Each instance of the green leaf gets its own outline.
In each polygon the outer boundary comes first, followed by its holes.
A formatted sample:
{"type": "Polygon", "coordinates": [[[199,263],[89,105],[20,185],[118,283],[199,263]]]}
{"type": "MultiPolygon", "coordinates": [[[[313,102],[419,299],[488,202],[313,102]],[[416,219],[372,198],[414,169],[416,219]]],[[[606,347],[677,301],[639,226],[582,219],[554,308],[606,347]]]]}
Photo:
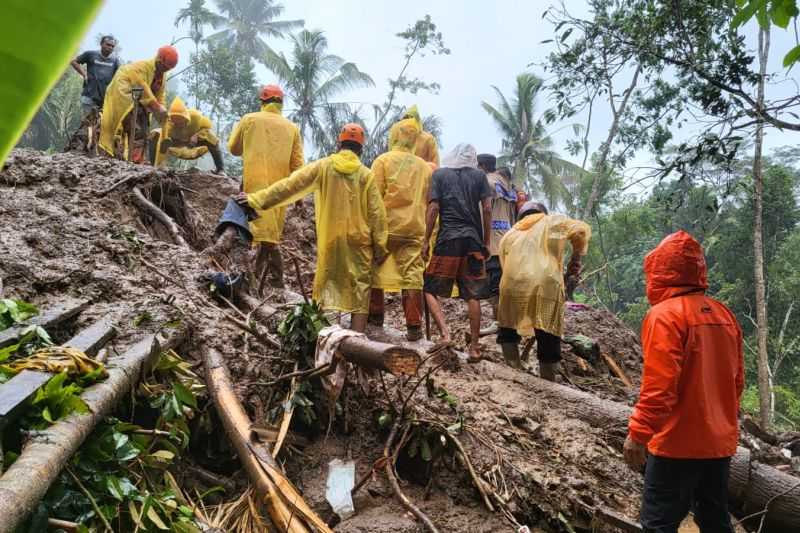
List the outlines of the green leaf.
{"type": "MultiPolygon", "coordinates": [[[[785,56],[783,60],[783,66],[788,67],[792,65],[797,62],[800,58],[800,44],[791,49],[785,56]]],[[[2,359],[0,357],[0,362],[2,359]]]]}
{"type": "Polygon", "coordinates": [[[169,462],[173,460],[175,456],[175,453],[165,450],[159,450],[152,453],[151,456],[165,462],[169,462]]]}
{"type": "Polygon", "coordinates": [[[88,28],[102,3],[100,0],[65,0],[49,3],[43,12],[41,4],[27,0],[4,0],[0,37],[0,55],[3,59],[3,75],[0,93],[3,104],[0,108],[0,166],[4,162],[9,151],[14,146],[46,96],[74,55],[75,49],[88,28]]]}
{"type": "Polygon", "coordinates": [[[169,530],[169,529],[158,514],[154,507],[150,506],[147,510],[146,515],[149,520],[157,527],[162,530],[169,530]]]}
{"type": "Polygon", "coordinates": [[[152,314],[148,311],[144,311],[144,312],[135,317],[132,323],[134,327],[138,327],[143,324],[152,321],[152,314]]]}
{"type": "Polygon", "coordinates": [[[193,393],[186,386],[182,384],[179,380],[175,379],[173,383],[174,392],[176,397],[185,405],[195,408],[197,408],[197,402],[195,397],[193,393]]]}
{"type": "Polygon", "coordinates": [[[745,23],[751,19],[755,13],[756,9],[758,6],[758,2],[754,0],[751,0],[747,5],[739,10],[733,18],[731,22],[731,28],[737,28],[745,23]]]}
{"type": "Polygon", "coordinates": [[[116,499],[121,502],[124,500],[123,490],[120,484],[120,480],[115,476],[107,476],[106,479],[106,488],[110,495],[116,499]]]}

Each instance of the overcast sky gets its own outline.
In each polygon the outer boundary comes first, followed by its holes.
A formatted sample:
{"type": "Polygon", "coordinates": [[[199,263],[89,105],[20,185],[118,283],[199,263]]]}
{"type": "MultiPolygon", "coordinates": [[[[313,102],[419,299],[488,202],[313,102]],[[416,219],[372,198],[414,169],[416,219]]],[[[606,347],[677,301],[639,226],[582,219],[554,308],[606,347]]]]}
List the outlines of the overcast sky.
{"type": "MultiPolygon", "coordinates": [[[[498,0],[491,2],[472,0],[453,1],[407,0],[403,2],[351,0],[284,0],[286,10],[282,19],[305,19],[306,28],[324,30],[329,42],[329,51],[355,63],[375,80],[376,88],[351,91],[340,99],[348,101],[383,102],[387,91],[387,79],[397,75],[403,61],[403,41],[394,35],[429,13],[452,53],[446,56],[429,56],[415,60],[408,74],[442,85],[439,94],[400,95],[398,102],[402,104],[418,103],[422,114],[437,113],[443,120],[443,151],[460,142],[472,142],[480,152],[497,152],[501,148],[498,133],[480,104],[481,100],[496,101],[491,85],[497,85],[506,95],[512,96],[515,75],[526,70],[542,75],[541,68],[528,66],[543,62],[551,48],[539,42],[552,38],[552,26],[541,18],[550,1],[498,0]]],[[[151,57],[159,46],[187,34],[186,27],[176,28],[173,23],[177,12],[188,0],[107,0],[86,38],[84,48],[95,48],[98,33],[112,33],[118,38],[125,61],[151,57]]],[[[591,150],[596,149],[607,133],[610,117],[606,104],[597,109],[590,134],[591,150]]],[[[772,71],[784,73],[780,63],[782,55],[791,47],[793,38],[788,32],[773,31],[772,71]]],[[[767,147],[797,143],[797,133],[772,131],[767,134],[767,147]]],[[[554,125],[556,148],[565,154],[565,144],[572,134],[571,129],[562,125],[554,125]]],[[[192,41],[184,40],[177,45],[181,53],[181,66],[185,65],[193,48],[192,41]]],[[[586,14],[584,0],[565,0],[573,15],[586,14]]],[[[258,67],[259,82],[268,83],[276,81],[266,69],[258,67]]],[[[797,91],[794,83],[784,83],[776,91],[797,91]]],[[[272,41],[271,45],[278,50],[287,50],[286,42],[272,41]]],[[[643,154],[637,160],[643,164],[649,157],[643,154]]],[[[547,100],[540,102],[540,110],[549,106],[547,100]]],[[[582,116],[573,121],[585,121],[582,116]]]]}

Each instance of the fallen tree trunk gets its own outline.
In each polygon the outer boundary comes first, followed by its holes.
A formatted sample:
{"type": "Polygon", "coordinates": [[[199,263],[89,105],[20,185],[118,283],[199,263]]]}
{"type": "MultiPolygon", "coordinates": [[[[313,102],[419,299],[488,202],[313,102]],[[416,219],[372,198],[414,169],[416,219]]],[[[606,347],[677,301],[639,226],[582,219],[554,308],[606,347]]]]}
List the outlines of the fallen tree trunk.
{"type": "Polygon", "coordinates": [[[312,511],[298,491],[286,477],[267,449],[250,439],[252,424],[237,397],[222,355],[214,349],[203,347],[202,357],[205,368],[207,386],[221,420],[243,466],[251,480],[256,491],[265,505],[274,524],[280,531],[294,533],[304,533],[312,531],[332,533],[325,522],[312,511]]]}
{"type": "MultiPolygon", "coordinates": [[[[33,510],[55,480],[64,466],[94,429],[113,409],[120,400],[125,397],[142,374],[148,364],[154,362],[163,350],[175,348],[183,339],[183,335],[175,335],[160,342],[155,336],[147,336],[118,357],[112,359],[106,380],[87,389],[81,396],[89,408],[89,413],[75,414],[57,422],[31,439],[17,459],[0,478],[0,533],[12,533],[33,510]]],[[[82,349],[87,346],[76,346],[72,343],[73,347],[82,349]]]]}
{"type": "Polygon", "coordinates": [[[89,300],[82,300],[68,299],[44,310],[37,316],[34,317],[25,323],[12,327],[0,332],[0,348],[6,347],[12,344],[21,336],[23,331],[28,327],[32,325],[48,328],[66,321],[72,318],[87,308],[90,303],[89,300]]]}
{"type": "Polygon", "coordinates": [[[371,340],[367,338],[349,337],[341,342],[339,350],[345,360],[351,363],[365,368],[383,371],[398,375],[415,375],[421,360],[419,353],[413,349],[371,340]]]}
{"type": "MultiPolygon", "coordinates": [[[[748,449],[739,447],[732,461],[728,490],[731,505],[738,517],[745,517],[754,513],[760,513],[747,521],[745,525],[758,527],[762,511],[767,510],[762,533],[797,533],[800,529],[800,479],[753,460],[748,449]]],[[[493,366],[492,370],[498,377],[522,385],[539,400],[556,405],[573,417],[587,422],[596,427],[617,428],[621,433],[626,432],[632,408],[624,404],[602,399],[583,391],[540,379],[527,373],[520,372],[504,365],[484,362],[493,366]]],[[[403,342],[403,334],[390,328],[369,330],[370,336],[388,342],[404,343],[408,346],[430,347],[434,344],[425,340],[414,343],[403,342]]],[[[458,354],[465,359],[466,354],[458,354]]]]}
{"type": "Polygon", "coordinates": [[[153,217],[161,223],[169,233],[172,239],[175,244],[184,247],[189,247],[181,234],[181,230],[172,218],[170,217],[162,210],[146,198],[138,187],[133,187],[132,192],[132,197],[135,204],[146,213],[153,217]]]}

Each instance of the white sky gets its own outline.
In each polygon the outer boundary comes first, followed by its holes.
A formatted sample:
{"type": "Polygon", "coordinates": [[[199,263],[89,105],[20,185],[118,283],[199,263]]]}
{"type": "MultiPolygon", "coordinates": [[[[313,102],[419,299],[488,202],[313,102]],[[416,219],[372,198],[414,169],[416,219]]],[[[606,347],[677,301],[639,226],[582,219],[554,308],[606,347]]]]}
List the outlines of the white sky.
{"type": "MultiPolygon", "coordinates": [[[[471,142],[481,152],[499,152],[500,139],[494,125],[479,104],[483,99],[495,104],[493,84],[511,97],[516,75],[529,68],[529,64],[543,62],[551,46],[540,41],[552,38],[552,26],[541,17],[551,0],[444,1],[440,0],[371,1],[357,0],[283,0],[286,9],[282,19],[305,19],[306,28],[324,30],[329,42],[329,51],[355,63],[375,80],[376,88],[350,91],[339,100],[383,103],[387,90],[387,79],[396,76],[402,64],[403,42],[394,35],[429,13],[451,51],[448,56],[429,56],[415,60],[408,74],[440,83],[440,94],[401,95],[397,101],[402,104],[418,103],[423,114],[435,113],[443,119],[443,152],[459,142],[471,142]]],[[[84,42],[84,48],[97,48],[95,37],[100,33],[112,33],[118,38],[125,61],[152,57],[158,47],[188,33],[186,27],[176,28],[173,23],[177,11],[188,2],[184,0],[107,0],[84,42]]],[[[793,44],[793,36],[777,28],[773,33],[771,71],[784,74],[780,59],[793,44]]],[[[597,149],[607,133],[610,117],[607,106],[597,106],[590,134],[591,150],[597,149]]],[[[768,131],[766,142],[768,148],[798,142],[796,133],[768,131]]],[[[554,125],[556,148],[566,157],[565,144],[572,133],[570,128],[554,125]]],[[[177,44],[181,54],[181,66],[186,65],[194,44],[187,39],[177,44]]],[[[586,14],[584,0],[564,0],[573,15],[586,14]]],[[[258,67],[259,82],[267,83],[276,81],[266,69],[258,67]]],[[[775,94],[798,91],[794,83],[782,83],[775,94]]],[[[286,41],[271,41],[276,50],[288,50],[286,41]]],[[[643,153],[635,163],[646,164],[650,157],[643,153]]],[[[548,101],[541,101],[540,110],[550,107],[548,101]]],[[[534,67],[533,71],[542,76],[542,70],[534,67]]],[[[573,122],[586,121],[580,115],[573,122]]]]}

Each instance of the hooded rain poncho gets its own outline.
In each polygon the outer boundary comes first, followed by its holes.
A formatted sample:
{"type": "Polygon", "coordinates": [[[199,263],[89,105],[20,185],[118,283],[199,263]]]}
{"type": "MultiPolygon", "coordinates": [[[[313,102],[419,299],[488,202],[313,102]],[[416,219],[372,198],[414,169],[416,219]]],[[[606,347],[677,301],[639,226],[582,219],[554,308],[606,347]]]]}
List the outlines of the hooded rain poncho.
{"type": "Polygon", "coordinates": [[[416,123],[419,129],[419,133],[415,141],[413,149],[414,154],[429,163],[433,163],[438,169],[440,162],[438,147],[436,141],[433,135],[424,130],[421,118],[417,106],[414,105],[407,109],[404,115],[413,119],[416,123]]]}
{"type": "Polygon", "coordinates": [[[535,328],[560,337],[563,333],[563,321],[565,294],[563,276],[563,256],[567,240],[572,244],[573,254],[586,255],[591,234],[591,227],[583,222],[571,219],[563,215],[546,215],[539,213],[527,216],[516,224],[502,239],[499,254],[503,275],[501,279],[498,312],[498,322],[501,327],[516,329],[521,335],[532,335],[535,328]]]}
{"type": "Polygon", "coordinates": [[[132,89],[135,85],[143,88],[143,92],[140,102],[141,106],[147,108],[156,101],[164,105],[166,83],[161,83],[158,91],[155,95],[151,89],[156,74],[156,58],[124,64],[118,69],[106,91],[104,102],[99,141],[99,147],[110,155],[114,156],[114,139],[125,117],[133,110],[132,89]]]}
{"type": "Polygon", "coordinates": [[[389,258],[374,272],[372,287],[392,291],[407,289],[422,289],[423,276],[425,264],[422,258],[422,248],[426,227],[425,215],[432,171],[430,165],[410,152],[420,131],[414,119],[405,119],[395,124],[390,131],[390,151],[378,157],[373,163],[372,170],[377,187],[383,199],[387,215],[389,258]]]}
{"type": "Polygon", "coordinates": [[[211,121],[196,109],[187,109],[181,97],[176,97],[170,106],[167,120],[161,132],[156,149],[156,155],[155,166],[157,167],[165,165],[169,155],[182,159],[189,160],[197,159],[208,152],[207,146],[187,146],[195,134],[199,142],[203,141],[211,145],[218,145],[218,139],[211,130],[212,126],[211,121]],[[170,139],[178,146],[172,146],[162,153],[161,146],[162,139],[170,139]],[[184,118],[187,123],[183,126],[177,126],[171,119],[179,115],[184,118]]]}
{"type": "MultiPolygon", "coordinates": [[[[304,161],[302,141],[298,127],[287,119],[281,116],[281,105],[276,103],[263,104],[261,111],[245,115],[234,128],[228,143],[228,147],[231,154],[243,157],[243,190],[247,193],[261,192],[303,166],[304,161]]],[[[258,210],[259,218],[250,223],[254,242],[280,243],[285,219],[285,207],[268,211],[258,210]]]]}
{"type": "Polygon", "coordinates": [[[272,209],[288,205],[314,192],[318,253],[313,296],[325,309],[356,313],[368,313],[373,258],[383,258],[387,253],[387,233],[386,212],[371,171],[361,163],[357,155],[347,149],[309,164],[268,188],[248,195],[248,204],[255,209],[272,209]]]}

